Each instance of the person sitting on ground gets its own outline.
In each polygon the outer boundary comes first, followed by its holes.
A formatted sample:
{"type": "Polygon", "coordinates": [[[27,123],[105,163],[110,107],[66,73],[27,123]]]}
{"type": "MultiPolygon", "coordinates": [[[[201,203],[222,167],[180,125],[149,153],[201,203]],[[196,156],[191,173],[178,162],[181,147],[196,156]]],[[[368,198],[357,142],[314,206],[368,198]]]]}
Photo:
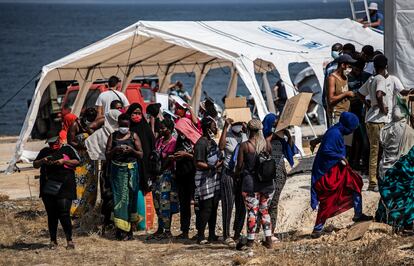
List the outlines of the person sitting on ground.
{"type": "Polygon", "coordinates": [[[126,108],[129,106],[129,102],[124,93],[120,91],[116,90],[118,89],[118,85],[120,82],[119,78],[115,76],[111,76],[108,81],[108,91],[102,92],[98,97],[95,105],[96,105],[97,112],[98,114],[97,118],[101,118],[102,117],[107,113],[108,113],[111,108],[111,103],[115,100],[119,100],[122,104],[122,108],[126,108]]]}
{"type": "Polygon", "coordinates": [[[340,117],[339,122],[330,128],[325,134],[314,161],[312,169],[311,194],[311,206],[313,210],[318,209],[317,217],[312,235],[315,238],[319,237],[323,232],[324,225],[327,219],[346,211],[354,206],[355,214],[353,218],[354,222],[368,221],[374,218],[363,214],[362,209],[362,199],[361,192],[363,184],[362,178],[351,169],[346,159],[346,150],[344,140],[344,136],[351,134],[357,128],[359,124],[357,116],[348,112],[343,112],[340,117]]]}
{"type": "Polygon", "coordinates": [[[357,21],[364,25],[363,26],[364,28],[366,27],[370,27],[383,31],[384,29],[384,17],[382,13],[378,11],[378,4],[374,2],[371,2],[368,8],[369,12],[370,20],[370,22],[368,22],[368,18],[366,16],[362,19],[360,19],[357,21]]]}
{"type": "Polygon", "coordinates": [[[47,142],[49,147],[43,148],[39,153],[33,163],[34,168],[40,168],[40,194],[46,210],[48,222],[48,226],[50,238],[50,248],[54,250],[57,246],[57,237],[58,221],[60,221],[66,237],[67,245],[67,249],[74,249],[74,244],[72,240],[72,227],[70,215],[70,211],[72,200],[76,199],[76,193],[75,172],[74,170],[79,163],[80,159],[76,151],[70,145],[63,145],[61,140],[56,134],[50,133],[48,137],[47,142]]]}
{"type": "Polygon", "coordinates": [[[172,215],[179,212],[178,196],[174,173],[174,154],[176,146],[176,138],[172,134],[174,127],[174,122],[169,119],[165,119],[161,122],[160,135],[156,142],[155,149],[160,155],[161,169],[161,173],[153,179],[153,192],[154,205],[158,218],[158,230],[152,235],[149,237],[159,240],[172,238],[171,229],[172,215]]]}
{"type": "Polygon", "coordinates": [[[195,204],[197,236],[197,243],[203,245],[213,241],[217,241],[218,239],[215,232],[217,216],[217,210],[220,198],[220,182],[217,170],[221,167],[222,162],[219,158],[219,151],[217,143],[215,142],[214,137],[217,133],[217,128],[216,123],[213,118],[206,117],[201,121],[203,133],[202,137],[196,142],[194,149],[194,159],[196,168],[195,183],[195,204]],[[209,233],[208,242],[205,238],[205,229],[208,223],[209,233]]]}
{"type": "Polygon", "coordinates": [[[191,101],[191,97],[188,92],[184,89],[184,86],[182,82],[180,81],[176,81],[176,82],[170,85],[169,87],[170,95],[174,95],[178,96],[183,99],[186,103],[189,103],[191,101]]]}
{"type": "MultiPolygon", "coordinates": [[[[250,253],[255,240],[256,230],[260,224],[263,228],[265,239],[264,246],[270,249],[272,246],[272,228],[271,219],[269,213],[269,204],[274,191],[274,180],[260,180],[257,173],[258,163],[258,156],[263,153],[271,154],[271,147],[264,137],[262,132],[263,126],[261,121],[257,119],[251,119],[247,126],[249,134],[248,141],[243,142],[240,146],[235,173],[235,178],[242,178],[242,193],[247,211],[247,248],[250,253]],[[258,220],[259,212],[261,221],[258,220]]],[[[240,240],[236,248],[241,249],[244,247],[240,240]]]]}
{"type": "Polygon", "coordinates": [[[133,232],[136,227],[138,220],[138,201],[139,181],[138,166],[137,159],[141,159],[143,155],[140,140],[136,133],[130,131],[130,117],[126,114],[121,114],[118,118],[118,122],[119,128],[109,136],[106,146],[106,159],[110,164],[110,168],[109,178],[111,185],[113,196],[114,205],[113,212],[113,221],[117,229],[116,236],[118,240],[129,240],[133,239],[133,232]]]}

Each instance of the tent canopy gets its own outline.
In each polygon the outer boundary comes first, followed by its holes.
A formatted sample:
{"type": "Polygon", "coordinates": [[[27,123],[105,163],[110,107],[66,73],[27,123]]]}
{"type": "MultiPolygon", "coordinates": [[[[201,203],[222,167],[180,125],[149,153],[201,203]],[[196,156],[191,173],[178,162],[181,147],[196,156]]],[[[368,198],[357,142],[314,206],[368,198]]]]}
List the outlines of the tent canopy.
{"type": "MultiPolygon", "coordinates": [[[[117,74],[123,81],[124,90],[134,76],[158,75],[160,80],[160,91],[165,92],[168,87],[171,75],[175,73],[194,72],[196,77],[193,92],[193,105],[197,110],[202,90],[202,82],[209,69],[227,66],[231,68],[233,73],[227,93],[231,96],[236,94],[235,82],[238,74],[254,98],[257,108],[259,117],[263,118],[268,109],[255,76],[255,72],[266,72],[276,68],[287,87],[287,93],[290,98],[295,94],[289,74],[289,64],[296,62],[308,62],[313,69],[321,84],[323,80],[323,62],[329,59],[332,43],[352,43],[359,49],[368,43],[378,49],[383,49],[383,36],[348,19],[316,19],[296,21],[277,21],[267,22],[263,21],[241,22],[217,21],[178,21],[174,22],[140,21],[108,37],[49,64],[44,66],[18,140],[15,153],[8,170],[11,171],[14,164],[20,157],[35,122],[43,92],[53,80],[78,80],[80,89],[73,107],[73,113],[79,114],[91,83],[95,80],[117,74]]],[[[267,80],[264,74],[263,79],[267,80]]]]}

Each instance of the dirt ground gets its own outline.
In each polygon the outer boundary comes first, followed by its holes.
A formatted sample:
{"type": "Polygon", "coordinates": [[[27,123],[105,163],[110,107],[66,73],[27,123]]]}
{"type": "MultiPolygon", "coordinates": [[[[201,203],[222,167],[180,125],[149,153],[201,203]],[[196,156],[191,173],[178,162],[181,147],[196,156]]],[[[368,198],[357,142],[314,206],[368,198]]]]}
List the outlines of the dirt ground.
{"type": "MultiPolygon", "coordinates": [[[[355,229],[352,222],[353,210],[346,212],[328,221],[327,226],[329,233],[316,240],[309,238],[317,214],[309,206],[310,174],[298,174],[289,178],[282,193],[279,208],[277,230],[281,243],[275,244],[272,250],[266,250],[258,242],[254,249],[254,255],[250,258],[246,252],[238,251],[219,242],[200,247],[193,241],[147,241],[145,232],[135,232],[135,240],[123,242],[116,241],[110,231],[103,237],[95,223],[100,219],[95,213],[80,221],[75,221],[74,239],[76,250],[66,250],[63,232],[59,229],[59,246],[57,250],[48,250],[47,218],[42,204],[38,197],[38,180],[33,177],[39,173],[27,164],[19,164],[22,172],[9,175],[0,174],[0,265],[345,265],[414,265],[414,236],[401,236],[393,233],[390,227],[383,224],[372,223],[366,233],[359,240],[351,241],[347,240],[355,229]]],[[[377,207],[379,198],[378,193],[368,192],[363,190],[364,212],[373,216],[377,207]]],[[[5,143],[0,142],[0,169],[4,170],[10,157],[14,144],[9,142],[5,143]]],[[[174,215],[172,230],[173,235],[179,235],[179,215],[174,215]]],[[[219,212],[217,234],[222,232],[220,210],[219,212]]],[[[42,146],[42,143],[31,143],[33,150],[42,146]]],[[[193,219],[191,234],[195,234],[193,219]]]]}

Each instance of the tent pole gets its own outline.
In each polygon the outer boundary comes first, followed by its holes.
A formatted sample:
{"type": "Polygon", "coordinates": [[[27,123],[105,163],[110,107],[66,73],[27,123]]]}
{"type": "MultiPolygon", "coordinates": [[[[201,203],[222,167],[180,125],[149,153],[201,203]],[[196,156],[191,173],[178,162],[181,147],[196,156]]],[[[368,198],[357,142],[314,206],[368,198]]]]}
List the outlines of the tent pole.
{"type": "Polygon", "coordinates": [[[233,66],[231,69],[231,75],[228,86],[227,92],[227,96],[228,98],[232,98],[236,97],[237,93],[237,92],[238,74],[236,69],[233,66]]]}
{"type": "Polygon", "coordinates": [[[193,88],[192,98],[192,102],[191,105],[195,113],[198,114],[201,97],[202,91],[202,83],[208,72],[210,68],[208,65],[208,63],[204,63],[201,70],[195,72],[196,79],[195,84],[193,88]]]}
{"type": "Polygon", "coordinates": [[[72,108],[72,113],[76,115],[77,116],[79,116],[81,111],[88,92],[90,87],[93,82],[92,76],[90,79],[90,75],[92,68],[89,68],[86,73],[85,80],[79,81],[79,88],[80,88],[72,108]]]}
{"type": "Polygon", "coordinates": [[[263,72],[262,74],[262,78],[263,84],[265,90],[267,102],[267,104],[269,112],[276,113],[275,107],[273,99],[273,97],[269,83],[267,76],[267,72],[263,72]]]}

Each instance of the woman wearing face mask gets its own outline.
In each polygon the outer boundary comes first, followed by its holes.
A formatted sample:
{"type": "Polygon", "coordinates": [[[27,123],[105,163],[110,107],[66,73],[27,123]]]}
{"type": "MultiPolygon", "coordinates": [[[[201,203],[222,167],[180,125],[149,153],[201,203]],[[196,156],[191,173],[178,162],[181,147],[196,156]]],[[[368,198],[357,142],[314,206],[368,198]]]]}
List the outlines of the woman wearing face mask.
{"type": "Polygon", "coordinates": [[[153,188],[154,207],[155,207],[158,218],[158,230],[149,238],[162,239],[168,239],[172,237],[171,230],[171,225],[172,215],[178,212],[178,197],[174,174],[174,155],[176,144],[176,138],[172,136],[172,132],[174,129],[174,122],[169,119],[165,119],[161,122],[160,129],[160,136],[156,142],[156,146],[155,148],[161,156],[161,160],[162,164],[161,169],[162,173],[154,179],[153,188]]]}
{"type": "Polygon", "coordinates": [[[215,121],[210,117],[205,117],[201,122],[203,133],[202,137],[197,142],[194,148],[194,159],[196,167],[195,184],[195,204],[196,216],[197,238],[197,243],[202,245],[212,241],[217,241],[218,239],[215,233],[217,215],[217,211],[220,195],[220,183],[219,176],[217,173],[217,169],[221,167],[222,163],[219,159],[219,151],[217,143],[213,139],[215,134],[217,134],[217,127],[215,121]],[[209,233],[208,242],[205,238],[205,229],[208,223],[209,233]]]}
{"type": "Polygon", "coordinates": [[[114,204],[113,217],[114,223],[117,229],[117,240],[128,239],[133,239],[133,229],[138,221],[138,194],[139,184],[138,165],[137,160],[142,158],[143,154],[139,137],[135,133],[130,131],[130,117],[126,114],[121,114],[118,118],[119,129],[111,134],[107,141],[106,152],[107,161],[111,163],[110,168],[109,177],[112,189],[114,204]]]}
{"type": "Polygon", "coordinates": [[[95,205],[97,193],[97,175],[94,162],[89,158],[85,144],[85,140],[94,132],[89,126],[95,121],[97,114],[95,108],[89,108],[82,114],[81,118],[75,121],[70,128],[68,136],[68,144],[75,148],[77,151],[81,160],[79,165],[75,169],[76,190],[77,198],[72,202],[71,215],[79,218],[94,207],[95,205]]]}
{"type": "Polygon", "coordinates": [[[57,246],[57,233],[58,221],[60,221],[66,236],[67,245],[67,249],[73,249],[74,245],[72,238],[72,227],[70,215],[70,211],[72,200],[76,199],[76,186],[74,169],[79,163],[80,159],[76,151],[70,145],[63,145],[58,136],[49,135],[47,142],[49,146],[41,150],[33,163],[34,168],[40,168],[40,194],[46,210],[48,218],[48,225],[50,237],[50,248],[54,250],[57,246]]]}
{"type": "Polygon", "coordinates": [[[233,123],[233,119],[226,119],[225,123],[219,143],[219,147],[220,151],[224,152],[224,159],[221,177],[221,190],[222,210],[223,232],[223,238],[226,244],[230,246],[235,246],[235,241],[240,237],[241,229],[242,231],[245,215],[245,208],[241,194],[241,184],[240,180],[234,180],[234,164],[231,163],[232,157],[237,146],[248,139],[243,132],[243,123],[233,123]],[[234,240],[230,236],[230,225],[233,206],[236,202],[236,213],[234,223],[234,240]]]}
{"type": "Polygon", "coordinates": [[[348,111],[350,106],[350,98],[354,97],[354,93],[348,89],[348,80],[347,76],[351,73],[352,69],[351,65],[357,62],[351,56],[347,54],[340,55],[337,60],[338,62],[338,67],[328,78],[328,86],[327,90],[328,108],[330,116],[331,121],[331,125],[337,123],[342,112],[348,111]]]}
{"type": "Polygon", "coordinates": [[[139,136],[138,137],[141,141],[143,156],[139,161],[140,165],[139,169],[140,179],[140,189],[144,192],[150,191],[148,185],[148,181],[151,177],[149,171],[149,158],[151,151],[153,151],[155,147],[155,138],[152,130],[146,119],[145,119],[143,114],[141,105],[137,103],[132,103],[129,107],[126,113],[130,116],[130,130],[139,136]]]}

